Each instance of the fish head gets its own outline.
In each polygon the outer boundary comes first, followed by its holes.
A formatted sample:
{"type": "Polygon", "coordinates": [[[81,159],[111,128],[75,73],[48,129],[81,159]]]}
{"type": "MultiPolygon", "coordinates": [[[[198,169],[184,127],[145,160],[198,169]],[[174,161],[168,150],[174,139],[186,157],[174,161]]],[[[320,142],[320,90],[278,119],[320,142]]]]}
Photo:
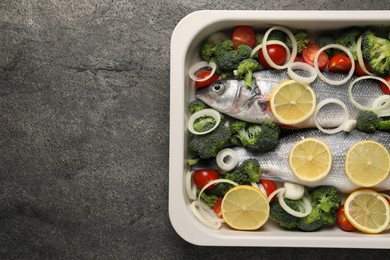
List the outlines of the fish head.
{"type": "Polygon", "coordinates": [[[196,89],[196,98],[200,100],[209,106],[221,112],[226,112],[230,110],[234,103],[237,93],[239,89],[239,81],[234,79],[223,79],[216,81],[206,87],[196,89]]]}

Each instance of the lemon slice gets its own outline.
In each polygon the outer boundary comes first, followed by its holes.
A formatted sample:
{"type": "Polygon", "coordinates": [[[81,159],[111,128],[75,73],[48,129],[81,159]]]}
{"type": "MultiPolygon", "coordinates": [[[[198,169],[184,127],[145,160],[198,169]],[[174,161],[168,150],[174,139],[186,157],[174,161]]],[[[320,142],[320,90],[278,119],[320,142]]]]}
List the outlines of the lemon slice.
{"type": "Polygon", "coordinates": [[[223,218],[227,224],[231,227],[235,229],[242,230],[254,230],[258,229],[266,223],[269,217],[269,212],[270,208],[266,197],[262,194],[260,190],[251,186],[247,185],[243,185],[232,188],[225,195],[222,201],[221,207],[222,213],[223,218]]]}
{"type": "Polygon", "coordinates": [[[276,86],[271,93],[270,98],[270,107],[272,112],[274,116],[280,123],[288,125],[294,125],[302,122],[309,118],[314,113],[316,105],[316,97],[314,92],[312,88],[308,85],[292,80],[285,80],[276,86]]]}
{"type": "Polygon", "coordinates": [[[385,147],[381,144],[377,142],[373,141],[359,141],[353,145],[348,151],[346,155],[345,162],[345,170],[346,174],[351,181],[355,184],[362,187],[371,187],[376,185],[380,183],[387,178],[390,171],[390,157],[389,153],[385,147]]]}
{"type": "Polygon", "coordinates": [[[384,231],[389,226],[390,222],[390,209],[388,201],[383,196],[376,192],[372,190],[365,189],[363,190],[358,190],[350,194],[346,200],[344,206],[345,214],[350,223],[356,228],[362,232],[375,234],[384,231]]]}
{"type": "Polygon", "coordinates": [[[330,171],[332,163],[332,155],[328,145],[322,141],[318,139],[314,138],[306,138],[296,143],[291,150],[289,156],[289,163],[292,170],[296,177],[303,181],[310,182],[315,182],[320,180],[327,176],[330,171]]]}

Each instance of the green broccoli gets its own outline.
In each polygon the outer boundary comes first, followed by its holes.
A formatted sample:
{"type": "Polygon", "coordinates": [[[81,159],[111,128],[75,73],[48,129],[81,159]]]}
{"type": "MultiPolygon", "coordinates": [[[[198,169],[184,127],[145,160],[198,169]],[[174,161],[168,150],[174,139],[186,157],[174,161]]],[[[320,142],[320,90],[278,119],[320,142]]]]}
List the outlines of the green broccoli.
{"type": "Polygon", "coordinates": [[[193,127],[195,131],[200,132],[204,132],[209,130],[215,126],[216,122],[215,117],[205,116],[204,117],[200,117],[195,120],[193,124],[193,127]]]}
{"type": "Polygon", "coordinates": [[[299,219],[297,226],[297,229],[307,232],[315,231],[319,229],[324,226],[321,216],[321,211],[320,209],[316,207],[317,208],[313,208],[309,215],[305,217],[299,219]]]}
{"type": "Polygon", "coordinates": [[[231,133],[229,127],[225,126],[224,124],[220,123],[216,129],[209,133],[202,135],[191,135],[188,146],[190,150],[198,154],[201,159],[204,159],[216,157],[219,151],[223,149],[228,146],[230,137],[231,137],[231,133]]]}
{"type": "MultiPolygon", "coordinates": [[[[237,169],[236,171],[226,173],[223,177],[225,179],[233,181],[240,185],[250,185],[250,178],[248,174],[244,172],[237,169]]],[[[234,187],[234,185],[227,183],[218,183],[216,187],[215,187],[209,192],[220,197],[224,196],[226,192],[230,189],[234,187]]]]}
{"type": "Polygon", "coordinates": [[[242,79],[245,79],[246,86],[250,88],[252,87],[252,79],[253,71],[255,71],[259,69],[260,68],[259,64],[256,60],[252,59],[245,59],[239,63],[237,70],[237,76],[242,79]]]}
{"type": "MultiPolygon", "coordinates": [[[[213,194],[207,194],[205,190],[201,195],[200,198],[203,202],[211,208],[213,208],[214,204],[216,203],[219,198],[219,197],[213,194]]],[[[197,194],[199,194],[200,190],[201,189],[197,189],[197,194]]]]}
{"type": "Polygon", "coordinates": [[[362,29],[358,27],[349,27],[341,32],[340,36],[336,39],[335,43],[343,46],[347,48],[352,54],[355,60],[357,60],[357,42],[359,38],[362,34],[362,29]]]}
{"type": "MultiPolygon", "coordinates": [[[[291,230],[296,229],[298,225],[300,218],[291,215],[284,210],[280,204],[278,199],[275,199],[270,205],[270,219],[277,223],[277,224],[283,228],[291,230]]],[[[303,212],[303,202],[300,200],[292,200],[284,198],[285,201],[287,205],[291,208],[296,211],[303,212]]]]}
{"type": "MultiPolygon", "coordinates": [[[[309,36],[307,32],[303,30],[297,31],[294,35],[297,42],[297,53],[300,54],[305,47],[310,41],[310,40],[309,36]]],[[[288,46],[291,51],[292,48],[292,43],[290,38],[288,36],[286,40],[286,45],[288,46]]]]}
{"type": "MultiPolygon", "coordinates": [[[[316,38],[315,43],[319,44],[319,45],[321,48],[325,46],[330,44],[334,44],[336,40],[336,39],[333,34],[329,33],[325,33],[316,38]]],[[[332,55],[334,49],[332,48],[328,48],[330,49],[325,50],[325,53],[329,54],[327,55],[332,55]]]]}
{"type": "Polygon", "coordinates": [[[257,124],[242,122],[244,121],[236,121],[231,124],[230,128],[232,135],[230,139],[230,144],[235,145],[242,146],[250,151],[255,152],[265,152],[272,151],[279,144],[280,129],[277,125],[271,122],[265,122],[257,124]]]}
{"type": "Polygon", "coordinates": [[[252,158],[248,159],[246,159],[246,160],[242,162],[238,169],[238,170],[240,173],[248,175],[251,182],[258,182],[262,174],[261,168],[259,163],[256,159],[252,158]]]}
{"type": "Polygon", "coordinates": [[[360,111],[356,119],[357,120],[357,124],[356,126],[358,130],[368,133],[372,133],[376,131],[378,127],[380,120],[378,116],[375,112],[366,110],[362,111],[360,111]]]}
{"type": "Polygon", "coordinates": [[[367,62],[370,67],[374,73],[381,74],[386,74],[390,73],[390,41],[384,38],[378,37],[371,31],[366,31],[362,37],[362,51],[363,57],[367,62]]]}
{"type": "Polygon", "coordinates": [[[324,225],[330,224],[334,224],[337,218],[337,212],[339,207],[341,203],[341,198],[336,188],[332,186],[319,186],[309,190],[309,194],[311,199],[311,203],[313,208],[313,214],[317,214],[314,212],[319,209],[321,220],[324,225]]]}
{"type": "Polygon", "coordinates": [[[223,52],[229,51],[233,49],[233,45],[232,41],[228,40],[220,40],[221,38],[217,39],[219,40],[212,39],[208,39],[202,43],[202,45],[199,51],[199,54],[202,59],[209,62],[214,58],[219,55],[222,51],[223,52]]]}
{"type": "Polygon", "coordinates": [[[215,60],[218,68],[222,72],[231,72],[236,69],[241,61],[245,59],[248,59],[250,55],[252,50],[249,46],[242,44],[237,47],[237,50],[224,51],[220,51],[217,56],[215,60]]]}
{"type": "Polygon", "coordinates": [[[205,103],[198,99],[194,99],[196,100],[191,101],[188,106],[189,112],[193,114],[194,113],[204,109],[209,108],[205,103]]]}

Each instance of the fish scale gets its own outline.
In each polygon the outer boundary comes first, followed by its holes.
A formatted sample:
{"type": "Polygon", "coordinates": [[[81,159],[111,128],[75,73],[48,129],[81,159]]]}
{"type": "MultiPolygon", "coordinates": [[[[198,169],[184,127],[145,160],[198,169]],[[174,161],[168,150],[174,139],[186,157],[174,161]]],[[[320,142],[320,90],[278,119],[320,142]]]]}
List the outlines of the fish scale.
{"type": "MultiPolygon", "coordinates": [[[[349,148],[355,143],[362,140],[371,140],[376,141],[385,146],[388,151],[390,151],[390,134],[386,132],[382,132],[378,131],[370,134],[364,133],[356,130],[349,133],[342,132],[331,135],[324,134],[316,129],[306,129],[308,130],[295,131],[282,137],[280,143],[274,151],[262,154],[258,154],[252,153],[241,147],[236,147],[232,149],[237,153],[240,165],[245,159],[254,158],[258,160],[261,166],[264,176],[270,176],[270,178],[284,182],[292,182],[301,184],[309,187],[313,187],[323,185],[331,185],[335,187],[341,192],[349,193],[355,190],[359,187],[351,182],[346,175],[344,169],[344,159],[349,148]],[[332,166],[329,174],[322,180],[315,182],[305,182],[295,177],[289,165],[288,158],[293,145],[304,138],[317,138],[328,144],[332,154],[332,166]]],[[[390,176],[387,179],[373,188],[380,191],[390,190],[390,176]]]]}
{"type": "MultiPolygon", "coordinates": [[[[286,70],[261,70],[253,73],[253,83],[252,88],[247,88],[244,80],[230,79],[225,79],[219,80],[207,87],[198,89],[195,96],[209,106],[220,112],[244,121],[256,123],[267,121],[278,122],[273,116],[269,106],[269,98],[272,91],[279,83],[289,78],[286,70]]],[[[318,78],[310,85],[316,93],[317,103],[328,98],[335,98],[341,100],[347,107],[351,119],[356,119],[359,110],[353,106],[349,100],[348,93],[348,85],[357,77],[353,76],[349,81],[342,85],[338,86],[329,85],[318,78]]],[[[378,86],[378,82],[374,80],[365,80],[357,83],[353,91],[354,98],[359,103],[366,106],[370,105],[375,99],[383,94],[378,86]]],[[[337,105],[327,105],[321,109],[318,115],[318,120],[323,127],[337,127],[344,119],[344,114],[342,109],[337,105]]],[[[346,74],[334,73],[324,73],[325,76],[334,80],[340,80],[346,77],[346,74]]],[[[315,127],[313,118],[309,118],[306,122],[300,124],[297,128],[310,128],[315,127]]],[[[304,75],[304,71],[296,71],[297,74],[304,75]]]]}

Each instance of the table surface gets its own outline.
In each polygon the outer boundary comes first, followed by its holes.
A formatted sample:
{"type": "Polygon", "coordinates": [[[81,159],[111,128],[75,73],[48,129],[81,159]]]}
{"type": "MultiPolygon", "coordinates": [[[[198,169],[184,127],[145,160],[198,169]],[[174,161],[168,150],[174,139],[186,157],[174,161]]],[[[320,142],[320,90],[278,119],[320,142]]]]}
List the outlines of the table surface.
{"type": "Polygon", "coordinates": [[[168,213],[169,73],[171,33],[178,22],[190,12],[205,9],[294,10],[301,9],[388,9],[389,1],[356,0],[352,1],[327,0],[277,1],[216,1],[162,0],[157,1],[63,0],[42,1],[2,0],[0,4],[0,192],[0,259],[175,259],[185,255],[190,258],[231,258],[235,256],[262,259],[292,259],[299,255],[303,259],[308,259],[359,256],[366,259],[374,259],[390,253],[383,250],[288,248],[232,248],[200,247],[189,244],[176,234],[170,223],[168,213]]]}

